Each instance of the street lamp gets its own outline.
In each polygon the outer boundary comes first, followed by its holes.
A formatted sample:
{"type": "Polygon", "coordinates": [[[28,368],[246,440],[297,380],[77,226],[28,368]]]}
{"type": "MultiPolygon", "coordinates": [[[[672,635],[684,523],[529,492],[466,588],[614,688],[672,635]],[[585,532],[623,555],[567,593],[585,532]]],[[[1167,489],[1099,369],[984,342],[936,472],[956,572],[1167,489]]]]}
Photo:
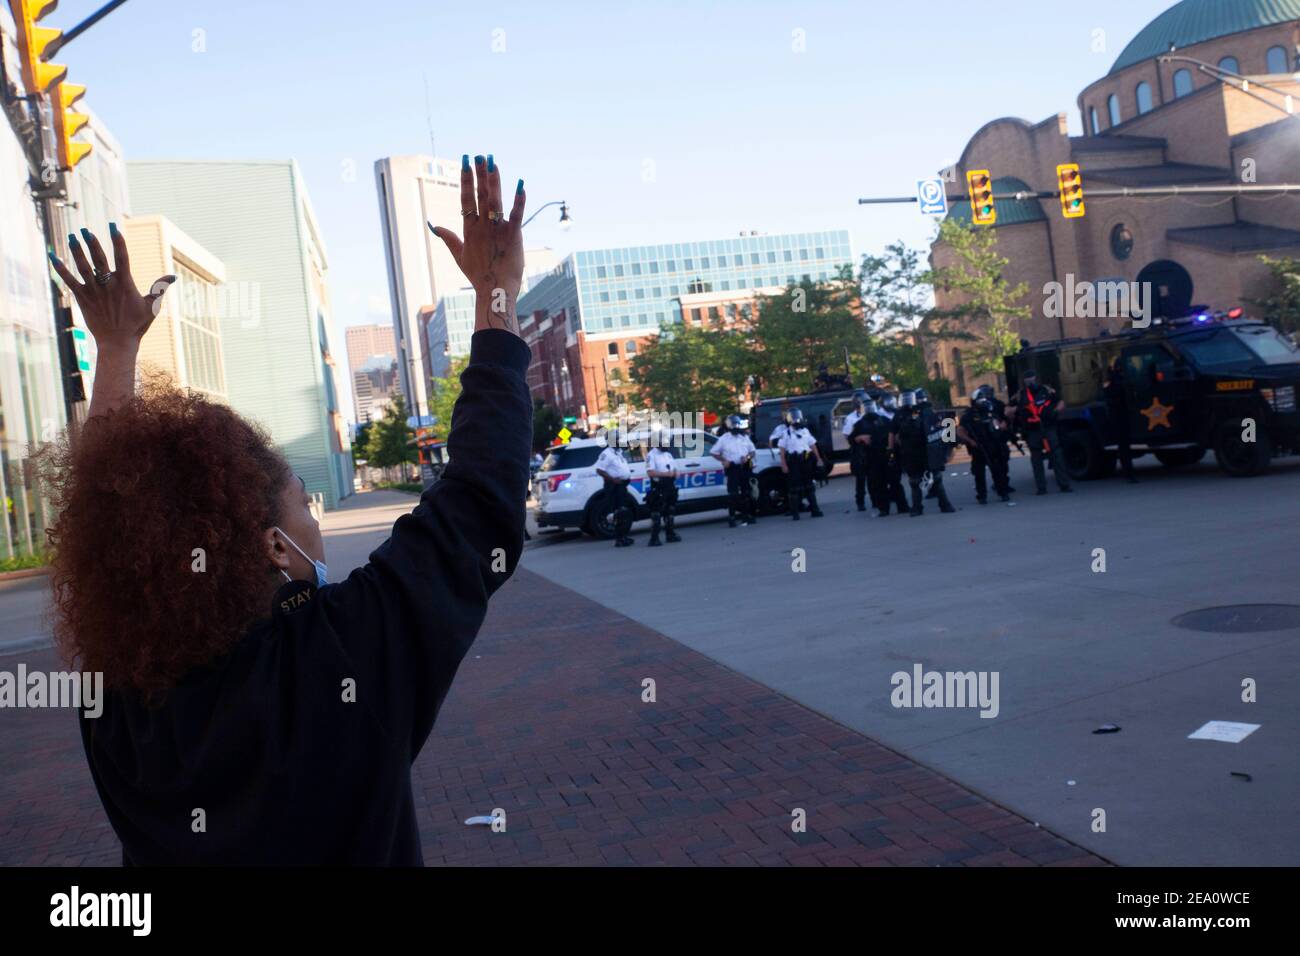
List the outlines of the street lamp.
{"type": "Polygon", "coordinates": [[[573,220],[569,213],[566,201],[552,201],[538,208],[522,225],[526,226],[543,210],[551,206],[557,205],[561,206],[559,224],[560,228],[567,231],[572,225],[573,220]]]}

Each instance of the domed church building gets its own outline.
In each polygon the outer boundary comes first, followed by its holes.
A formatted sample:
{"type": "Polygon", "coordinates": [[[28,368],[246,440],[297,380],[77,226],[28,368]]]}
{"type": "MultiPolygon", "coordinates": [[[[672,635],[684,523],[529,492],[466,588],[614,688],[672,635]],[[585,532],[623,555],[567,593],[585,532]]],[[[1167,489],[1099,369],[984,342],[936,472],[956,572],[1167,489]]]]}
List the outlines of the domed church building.
{"type": "MultiPolygon", "coordinates": [[[[1275,281],[1260,257],[1300,257],[1300,196],[1220,195],[1102,198],[1088,195],[1098,189],[1285,183],[1300,184],[1300,0],[1182,0],[1157,17],[1129,42],[1106,75],[1083,90],[1077,100],[1085,135],[1070,137],[1064,112],[1036,124],[1012,117],[993,120],[973,135],[952,172],[963,190],[968,170],[989,169],[995,193],[1057,189],[1056,166],[1077,162],[1082,175],[1086,216],[1067,220],[1056,198],[996,201],[998,249],[1010,261],[1004,277],[1012,284],[1027,282],[1032,316],[1016,329],[1029,342],[1095,335],[1129,326],[1133,310],[1124,315],[1119,289],[1150,289],[1150,315],[1181,317],[1194,302],[1225,310],[1268,296],[1275,281]]],[[[971,341],[930,341],[928,358],[935,374],[953,382],[953,400],[963,403],[979,383],[998,382],[993,376],[968,374],[962,355],[971,341]]],[[[930,253],[935,267],[954,261],[948,245],[936,241],[930,253]]],[[[969,223],[969,203],[960,203],[949,216],[969,223]]],[[[951,297],[939,291],[938,306],[952,306],[951,297]]]]}

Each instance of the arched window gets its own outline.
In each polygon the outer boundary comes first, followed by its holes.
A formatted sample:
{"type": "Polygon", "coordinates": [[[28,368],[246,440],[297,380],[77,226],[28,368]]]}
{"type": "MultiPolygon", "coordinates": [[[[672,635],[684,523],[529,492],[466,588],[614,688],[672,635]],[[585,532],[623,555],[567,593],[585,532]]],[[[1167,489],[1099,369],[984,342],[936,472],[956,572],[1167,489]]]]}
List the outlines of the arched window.
{"type": "Polygon", "coordinates": [[[956,381],[956,390],[957,394],[966,395],[966,379],[962,353],[959,348],[953,348],[952,353],[952,363],[956,381]]]}
{"type": "Polygon", "coordinates": [[[1190,94],[1193,90],[1193,85],[1192,76],[1189,70],[1185,69],[1179,69],[1173,76],[1174,93],[1176,98],[1180,98],[1190,94]]]}
{"type": "Polygon", "coordinates": [[[1099,134],[1100,130],[1098,115],[1096,108],[1092,107],[1090,110],[1090,117],[1092,134],[1095,135],[1099,134]]]}
{"type": "Polygon", "coordinates": [[[1120,125],[1121,121],[1121,114],[1118,96],[1112,93],[1108,98],[1107,102],[1109,117],[1109,123],[1111,127],[1120,125]]]}
{"type": "Polygon", "coordinates": [[[1286,49],[1282,46],[1275,46],[1268,50],[1266,56],[1266,69],[1269,74],[1282,74],[1290,72],[1288,64],[1288,58],[1286,49]]]}
{"type": "Polygon", "coordinates": [[[616,358],[619,354],[618,346],[617,342],[610,342],[608,345],[608,355],[616,358]]]}
{"type": "Polygon", "coordinates": [[[1221,59],[1218,64],[1219,69],[1239,74],[1241,73],[1239,61],[1235,56],[1226,56],[1221,59]]]}
{"type": "Polygon", "coordinates": [[[637,344],[635,340],[629,340],[625,344],[624,349],[625,355],[635,355],[637,352],[637,344]]]}
{"type": "Polygon", "coordinates": [[[1150,85],[1146,81],[1142,81],[1137,85],[1136,92],[1136,100],[1137,110],[1139,115],[1149,112],[1153,109],[1152,95],[1150,85]]]}

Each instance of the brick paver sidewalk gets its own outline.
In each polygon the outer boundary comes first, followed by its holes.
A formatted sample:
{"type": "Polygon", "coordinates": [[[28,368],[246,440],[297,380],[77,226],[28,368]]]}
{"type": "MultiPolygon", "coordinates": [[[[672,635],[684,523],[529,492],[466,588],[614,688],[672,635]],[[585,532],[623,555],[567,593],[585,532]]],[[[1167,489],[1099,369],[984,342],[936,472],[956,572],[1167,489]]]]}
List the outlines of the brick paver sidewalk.
{"type": "MultiPolygon", "coordinates": [[[[635,622],[522,569],[495,597],[482,633],[465,662],[412,776],[428,864],[1104,865],[1104,861],[939,775],[635,622]],[[490,814],[495,807],[506,811],[505,833],[463,824],[466,817],[490,814]],[[806,810],[807,833],[791,832],[792,810],[806,810]],[[657,702],[642,703],[642,679],[654,678],[657,702]]],[[[0,731],[0,864],[116,864],[121,856],[85,768],[75,718],[67,711],[4,712],[0,731]]],[[[0,658],[0,668],[55,666],[52,650],[0,658]]]]}

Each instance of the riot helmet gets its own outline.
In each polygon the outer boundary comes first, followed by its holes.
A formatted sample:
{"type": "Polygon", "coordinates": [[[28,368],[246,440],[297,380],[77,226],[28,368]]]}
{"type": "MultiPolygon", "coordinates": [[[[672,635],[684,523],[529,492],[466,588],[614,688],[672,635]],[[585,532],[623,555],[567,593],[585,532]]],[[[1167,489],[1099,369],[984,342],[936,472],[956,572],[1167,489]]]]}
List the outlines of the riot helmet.
{"type": "Polygon", "coordinates": [[[973,402],[986,401],[991,403],[995,396],[994,388],[988,384],[981,384],[975,391],[972,396],[973,402]]]}
{"type": "Polygon", "coordinates": [[[894,393],[886,392],[879,400],[880,407],[885,410],[891,412],[895,410],[898,406],[898,400],[894,393]]]}
{"type": "Polygon", "coordinates": [[[728,416],[726,420],[726,425],[729,431],[736,434],[742,434],[749,429],[749,420],[740,415],[734,414],[728,416]]]}
{"type": "Polygon", "coordinates": [[[793,428],[801,428],[805,426],[805,417],[803,411],[798,408],[792,408],[789,412],[787,418],[787,423],[793,428]]]}
{"type": "Polygon", "coordinates": [[[898,404],[899,408],[908,409],[914,408],[918,405],[916,391],[910,390],[901,393],[898,400],[898,404]]]}
{"type": "Polygon", "coordinates": [[[871,397],[865,389],[856,389],[853,398],[855,405],[860,413],[866,414],[865,406],[871,402],[871,397]]]}
{"type": "Polygon", "coordinates": [[[919,406],[930,405],[930,399],[925,389],[918,387],[911,392],[915,397],[915,404],[919,406]]]}

